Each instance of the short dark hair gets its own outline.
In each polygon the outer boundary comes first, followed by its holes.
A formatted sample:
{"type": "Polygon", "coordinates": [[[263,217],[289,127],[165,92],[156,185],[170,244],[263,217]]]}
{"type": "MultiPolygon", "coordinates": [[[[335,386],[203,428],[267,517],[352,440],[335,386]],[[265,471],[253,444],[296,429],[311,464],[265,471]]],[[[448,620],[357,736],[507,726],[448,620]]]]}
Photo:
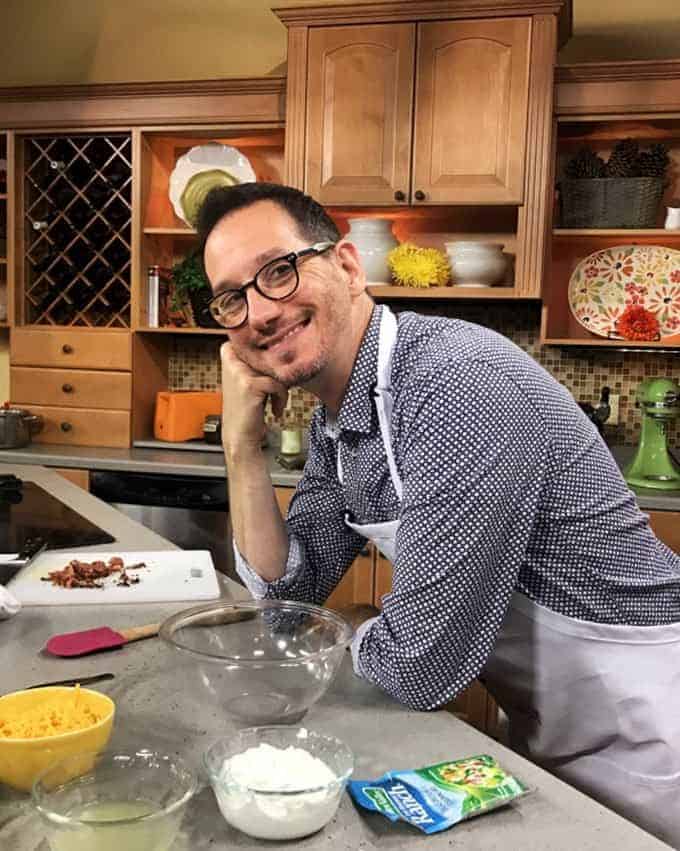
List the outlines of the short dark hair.
{"type": "Polygon", "coordinates": [[[301,236],[313,242],[331,241],[336,242],[341,238],[338,228],[322,206],[310,196],[292,187],[264,182],[250,182],[228,187],[216,187],[208,193],[198,213],[197,228],[199,239],[199,255],[203,257],[206,242],[213,229],[226,215],[249,206],[260,201],[271,201],[280,206],[294,221],[301,236]]]}

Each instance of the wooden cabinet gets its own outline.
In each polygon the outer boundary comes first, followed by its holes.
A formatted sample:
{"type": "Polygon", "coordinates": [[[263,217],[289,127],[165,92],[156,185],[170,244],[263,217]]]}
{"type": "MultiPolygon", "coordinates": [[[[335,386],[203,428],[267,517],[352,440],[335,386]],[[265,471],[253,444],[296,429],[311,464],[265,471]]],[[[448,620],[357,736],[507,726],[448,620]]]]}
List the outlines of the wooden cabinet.
{"type": "Polygon", "coordinates": [[[411,197],[415,203],[438,204],[521,204],[524,197],[524,185],[531,20],[527,17],[426,23],[418,26],[417,79],[415,108],[412,188],[411,197]]]}
{"type": "MultiPolygon", "coordinates": [[[[671,162],[664,178],[666,182],[663,197],[657,208],[656,220],[643,228],[566,228],[558,193],[553,212],[551,264],[544,289],[541,342],[561,346],[613,347],[630,346],[616,333],[615,318],[635,299],[641,298],[643,305],[663,320],[665,331],[659,340],[634,341],[635,349],[677,348],[680,344],[680,312],[671,294],[674,270],[665,268],[660,251],[654,261],[641,260],[654,266],[654,273],[626,262],[619,274],[615,252],[587,264],[574,276],[578,266],[589,256],[604,249],[653,246],[680,250],[680,231],[663,229],[666,205],[680,193],[680,61],[673,60],[664,62],[592,63],[558,68],[556,90],[556,150],[555,177],[559,188],[570,160],[584,147],[607,162],[615,143],[627,138],[635,140],[642,152],[659,143],[667,148],[671,162]],[[593,333],[587,325],[593,318],[602,320],[601,333],[593,333]],[[603,268],[608,261],[612,266],[612,276],[603,268]]],[[[628,205],[633,210],[636,205],[632,199],[628,205]]]]}
{"type": "Polygon", "coordinates": [[[553,73],[557,47],[569,34],[570,0],[551,5],[485,0],[460,4],[434,0],[406,0],[402,3],[281,7],[275,12],[288,28],[288,62],[285,181],[308,192],[329,208],[343,234],[349,217],[363,214],[393,218],[397,239],[443,250],[445,241],[494,241],[504,246],[509,272],[501,286],[474,288],[452,285],[423,289],[372,285],[369,292],[378,299],[419,298],[511,299],[540,297],[545,266],[553,188],[552,125],[553,73]]]}
{"type": "Polygon", "coordinates": [[[680,511],[648,511],[650,524],[657,537],[675,552],[680,554],[680,511]]]}
{"type": "Polygon", "coordinates": [[[58,468],[51,468],[51,470],[74,484],[89,492],[90,487],[89,478],[89,471],[85,469],[67,468],[58,468]]]}
{"type": "Polygon", "coordinates": [[[304,189],[325,205],[455,204],[522,203],[528,94],[530,18],[512,19],[312,28],[309,35],[307,78],[307,146],[304,189]]]}
{"type": "Polygon", "coordinates": [[[13,402],[43,417],[43,429],[32,439],[37,443],[127,448],[131,439],[132,393],[132,368],[131,335],[127,331],[72,328],[49,329],[23,326],[10,329],[10,397],[13,402]]]}
{"type": "Polygon", "coordinates": [[[306,191],[322,203],[332,205],[390,204],[408,203],[410,196],[410,169],[412,142],[412,114],[416,29],[414,24],[386,24],[361,27],[325,27],[311,30],[309,36],[307,139],[304,187],[306,191]]]}

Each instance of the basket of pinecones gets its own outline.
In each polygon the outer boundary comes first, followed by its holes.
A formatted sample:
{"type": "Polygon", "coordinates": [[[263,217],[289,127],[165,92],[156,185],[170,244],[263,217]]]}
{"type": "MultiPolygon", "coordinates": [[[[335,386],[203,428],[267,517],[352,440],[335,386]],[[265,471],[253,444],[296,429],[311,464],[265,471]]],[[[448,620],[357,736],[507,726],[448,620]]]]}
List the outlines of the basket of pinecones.
{"type": "Polygon", "coordinates": [[[647,228],[655,226],[665,184],[665,177],[670,161],[667,148],[662,144],[654,144],[647,150],[640,150],[637,140],[627,138],[616,143],[607,161],[588,148],[581,149],[566,165],[563,178],[560,183],[561,223],[564,228],[647,228]]]}

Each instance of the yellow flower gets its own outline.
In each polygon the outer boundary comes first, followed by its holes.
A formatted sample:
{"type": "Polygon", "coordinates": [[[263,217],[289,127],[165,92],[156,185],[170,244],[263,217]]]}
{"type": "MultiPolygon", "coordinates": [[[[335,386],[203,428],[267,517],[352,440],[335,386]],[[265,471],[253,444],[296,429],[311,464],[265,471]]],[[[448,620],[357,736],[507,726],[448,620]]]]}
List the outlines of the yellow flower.
{"type": "Polygon", "coordinates": [[[396,283],[403,286],[425,288],[431,286],[445,286],[450,277],[450,269],[447,257],[443,252],[433,248],[422,248],[406,241],[390,251],[387,258],[388,264],[396,283]]]}

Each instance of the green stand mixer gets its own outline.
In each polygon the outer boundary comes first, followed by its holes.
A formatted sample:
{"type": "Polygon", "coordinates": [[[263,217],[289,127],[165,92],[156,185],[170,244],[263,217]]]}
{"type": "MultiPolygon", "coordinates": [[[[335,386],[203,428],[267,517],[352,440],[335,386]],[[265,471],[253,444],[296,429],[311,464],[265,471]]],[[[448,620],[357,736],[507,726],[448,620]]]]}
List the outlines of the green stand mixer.
{"type": "Polygon", "coordinates": [[[665,490],[680,490],[680,466],[669,450],[667,436],[668,423],[680,415],[680,385],[671,379],[657,378],[644,380],[639,386],[636,395],[636,406],[642,410],[642,425],[640,441],[635,457],[624,473],[626,481],[632,486],[665,490]]]}

